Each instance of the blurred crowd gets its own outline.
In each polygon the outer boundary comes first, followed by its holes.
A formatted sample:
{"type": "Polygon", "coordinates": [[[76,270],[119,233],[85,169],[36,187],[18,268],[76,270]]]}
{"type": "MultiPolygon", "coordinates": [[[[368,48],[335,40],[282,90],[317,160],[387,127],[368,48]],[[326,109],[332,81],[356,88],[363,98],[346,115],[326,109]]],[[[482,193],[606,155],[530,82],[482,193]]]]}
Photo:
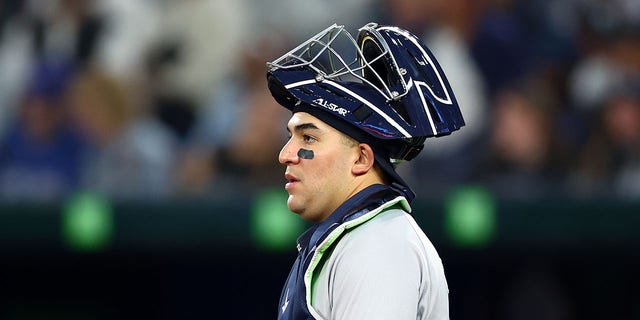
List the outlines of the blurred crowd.
{"type": "Polygon", "coordinates": [[[633,0],[224,0],[3,0],[0,4],[0,166],[0,201],[50,201],[80,190],[94,191],[116,199],[144,199],[186,197],[214,197],[281,186],[285,178],[276,157],[286,138],[287,112],[272,100],[265,84],[266,63],[332,23],[344,24],[353,32],[368,21],[399,25],[421,36],[443,66],[460,104],[467,126],[447,138],[428,139],[424,151],[417,159],[398,168],[421,197],[439,197],[458,185],[479,184],[503,197],[522,198],[558,196],[579,197],[607,196],[629,198],[640,198],[640,1],[633,0]]]}

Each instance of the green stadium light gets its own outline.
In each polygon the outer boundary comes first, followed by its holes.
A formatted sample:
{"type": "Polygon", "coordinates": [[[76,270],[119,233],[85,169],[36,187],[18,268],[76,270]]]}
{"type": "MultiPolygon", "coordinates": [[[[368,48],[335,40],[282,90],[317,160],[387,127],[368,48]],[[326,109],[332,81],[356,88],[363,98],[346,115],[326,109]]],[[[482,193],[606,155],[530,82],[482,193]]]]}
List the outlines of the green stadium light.
{"type": "Polygon", "coordinates": [[[84,252],[96,252],[104,249],[110,245],[112,238],[114,225],[112,212],[110,204],[106,199],[96,194],[83,192],[72,196],[67,202],[63,209],[62,216],[62,234],[64,242],[73,250],[84,252]]]}
{"type": "Polygon", "coordinates": [[[277,190],[269,189],[257,195],[252,206],[251,228],[253,241],[257,246],[270,251],[278,251],[289,250],[295,247],[295,242],[297,238],[305,229],[305,223],[300,217],[292,213],[288,208],[286,204],[287,200],[287,194],[282,190],[277,190]]]}
{"type": "Polygon", "coordinates": [[[496,229],[495,205],[495,201],[491,194],[481,187],[475,186],[466,186],[454,190],[447,199],[445,203],[445,229],[449,238],[455,245],[469,247],[481,247],[485,246],[494,238],[496,229]]]}

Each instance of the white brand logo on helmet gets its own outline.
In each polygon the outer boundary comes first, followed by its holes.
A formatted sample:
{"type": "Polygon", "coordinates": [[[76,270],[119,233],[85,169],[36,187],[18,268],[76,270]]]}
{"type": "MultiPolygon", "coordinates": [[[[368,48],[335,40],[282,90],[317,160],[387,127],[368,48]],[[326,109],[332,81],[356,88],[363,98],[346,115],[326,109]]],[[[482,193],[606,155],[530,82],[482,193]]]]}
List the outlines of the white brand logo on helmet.
{"type": "Polygon", "coordinates": [[[348,110],[344,108],[340,107],[333,103],[331,103],[321,98],[319,98],[312,101],[315,103],[331,111],[336,112],[342,116],[344,116],[347,114],[348,110]]]}

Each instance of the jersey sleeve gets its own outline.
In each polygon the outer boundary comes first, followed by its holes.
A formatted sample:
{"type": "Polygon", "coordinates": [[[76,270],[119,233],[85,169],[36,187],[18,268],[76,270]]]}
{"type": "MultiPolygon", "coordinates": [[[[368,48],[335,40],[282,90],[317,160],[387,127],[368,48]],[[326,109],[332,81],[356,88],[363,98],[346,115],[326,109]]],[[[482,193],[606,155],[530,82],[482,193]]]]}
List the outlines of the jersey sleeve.
{"type": "Polygon", "coordinates": [[[407,239],[407,233],[402,233],[392,226],[379,224],[348,233],[337,245],[328,264],[328,295],[330,306],[330,319],[339,320],[416,319],[420,311],[419,301],[424,291],[424,274],[426,260],[418,243],[407,239]]]}

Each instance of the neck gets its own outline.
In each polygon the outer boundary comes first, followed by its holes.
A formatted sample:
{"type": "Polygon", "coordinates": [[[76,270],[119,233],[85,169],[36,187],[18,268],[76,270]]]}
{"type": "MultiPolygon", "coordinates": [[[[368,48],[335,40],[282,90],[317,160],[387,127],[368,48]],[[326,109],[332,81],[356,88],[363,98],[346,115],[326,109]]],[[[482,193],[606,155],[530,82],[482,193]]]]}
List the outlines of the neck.
{"type": "MultiPolygon", "coordinates": [[[[379,174],[364,174],[366,175],[356,176],[353,181],[350,188],[346,189],[348,190],[341,204],[345,202],[352,197],[368,187],[372,185],[379,184],[385,184],[383,180],[379,174]]],[[[331,214],[333,212],[329,212],[327,216],[331,214]]],[[[333,211],[335,211],[336,207],[333,211]]]]}

